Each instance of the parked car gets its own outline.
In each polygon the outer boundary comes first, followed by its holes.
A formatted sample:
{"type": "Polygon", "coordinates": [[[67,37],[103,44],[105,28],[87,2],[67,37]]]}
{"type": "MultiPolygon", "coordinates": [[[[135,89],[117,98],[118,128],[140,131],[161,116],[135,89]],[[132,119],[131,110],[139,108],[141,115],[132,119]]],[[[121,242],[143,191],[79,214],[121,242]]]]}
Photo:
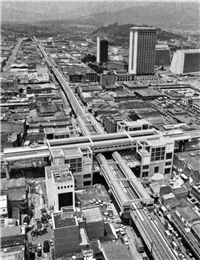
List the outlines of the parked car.
{"type": "Polygon", "coordinates": [[[37,244],[33,244],[32,247],[33,252],[37,252],[37,244]]]}
{"type": "Polygon", "coordinates": [[[37,256],[40,257],[42,256],[42,249],[38,249],[37,252],[37,256]]]}
{"type": "Polygon", "coordinates": [[[31,251],[32,251],[32,242],[29,242],[28,245],[28,250],[31,251]]]}
{"type": "Polygon", "coordinates": [[[52,238],[50,241],[51,248],[52,246],[53,248],[54,243],[52,238]]]}
{"type": "Polygon", "coordinates": [[[44,253],[48,253],[50,248],[49,242],[50,241],[46,240],[43,242],[43,251],[44,253]]]}
{"type": "Polygon", "coordinates": [[[47,212],[45,208],[43,208],[40,210],[42,214],[47,213],[47,212]]]}
{"type": "Polygon", "coordinates": [[[42,247],[41,243],[38,243],[37,248],[38,249],[42,249],[42,247]]]}

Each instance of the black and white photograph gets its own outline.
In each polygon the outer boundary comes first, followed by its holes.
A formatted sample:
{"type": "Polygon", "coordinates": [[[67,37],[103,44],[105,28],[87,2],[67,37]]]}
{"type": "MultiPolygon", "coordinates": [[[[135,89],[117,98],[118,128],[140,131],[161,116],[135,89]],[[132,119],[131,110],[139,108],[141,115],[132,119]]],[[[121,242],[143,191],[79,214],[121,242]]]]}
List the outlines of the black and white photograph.
{"type": "Polygon", "coordinates": [[[194,0],[47,0],[0,0],[0,58],[1,62],[0,87],[0,127],[1,141],[0,161],[1,165],[0,192],[0,260],[200,260],[200,0],[194,0]]]}

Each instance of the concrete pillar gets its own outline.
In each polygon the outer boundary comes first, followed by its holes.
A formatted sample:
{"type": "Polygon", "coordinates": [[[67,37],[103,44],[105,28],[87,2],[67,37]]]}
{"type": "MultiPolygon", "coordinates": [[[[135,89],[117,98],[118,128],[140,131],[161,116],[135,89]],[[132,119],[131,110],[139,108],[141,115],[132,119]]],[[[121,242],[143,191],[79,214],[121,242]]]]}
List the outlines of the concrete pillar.
{"type": "Polygon", "coordinates": [[[10,179],[9,167],[9,163],[7,161],[5,164],[6,178],[9,179],[10,179]]]}

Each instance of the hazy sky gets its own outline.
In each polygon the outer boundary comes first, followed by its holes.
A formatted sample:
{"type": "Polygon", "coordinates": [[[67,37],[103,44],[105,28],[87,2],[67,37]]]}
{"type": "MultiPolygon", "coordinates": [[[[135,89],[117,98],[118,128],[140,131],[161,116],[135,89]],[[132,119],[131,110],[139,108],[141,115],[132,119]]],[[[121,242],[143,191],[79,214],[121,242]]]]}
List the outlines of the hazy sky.
{"type": "MultiPolygon", "coordinates": [[[[155,20],[157,15],[154,11],[154,3],[152,7],[153,2],[160,3],[155,6],[162,11],[157,14],[164,13],[166,17],[166,13],[171,14],[176,10],[176,18],[181,15],[182,11],[182,7],[181,2],[187,3],[188,7],[183,7],[184,11],[184,16],[193,18],[186,22],[187,23],[193,22],[196,16],[196,12],[200,9],[196,7],[192,8],[193,4],[191,3],[194,2],[199,3],[199,0],[120,0],[52,0],[0,0],[1,8],[0,20],[10,22],[26,22],[24,23],[38,22],[43,20],[70,19],[76,19],[82,17],[88,17],[97,13],[102,13],[106,16],[109,12],[112,13],[132,8],[132,9],[137,8],[143,7],[143,12],[148,14],[148,5],[151,5],[151,11],[154,17],[145,18],[148,23],[148,19],[155,20]],[[168,2],[168,5],[162,4],[164,2],[168,2]],[[174,7],[171,3],[174,2],[174,7]],[[194,12],[195,15],[191,16],[194,12]],[[175,9],[175,5],[178,5],[175,9]],[[189,10],[189,15],[187,11],[187,10],[189,10]]],[[[102,16],[102,23],[105,18],[111,22],[121,20],[116,17],[113,17],[113,20],[108,17],[103,18],[102,16]]],[[[131,18],[126,20],[124,15],[121,19],[122,22],[129,22],[134,20],[131,18]]],[[[139,14],[137,13],[133,16],[135,17],[139,14]]],[[[144,15],[140,13],[140,18],[144,15]]]]}

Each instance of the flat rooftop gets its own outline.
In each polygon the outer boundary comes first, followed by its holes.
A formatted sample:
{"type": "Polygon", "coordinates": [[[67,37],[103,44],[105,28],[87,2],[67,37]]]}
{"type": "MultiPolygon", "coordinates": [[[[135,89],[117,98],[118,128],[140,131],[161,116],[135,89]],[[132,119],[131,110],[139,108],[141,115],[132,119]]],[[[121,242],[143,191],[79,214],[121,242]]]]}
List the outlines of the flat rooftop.
{"type": "Polygon", "coordinates": [[[141,26],[142,27],[138,26],[134,26],[136,27],[131,27],[130,30],[156,30],[156,28],[155,27],[141,26]]]}
{"type": "Polygon", "coordinates": [[[13,247],[2,248],[0,251],[0,259],[24,259],[24,255],[25,247],[24,245],[17,245],[16,247],[16,245],[13,247]]]}
{"type": "Polygon", "coordinates": [[[55,224],[55,229],[67,227],[73,226],[77,226],[77,224],[76,217],[63,217],[62,219],[62,214],[60,213],[55,213],[53,216],[55,224]]]}
{"type": "Polygon", "coordinates": [[[135,90],[135,93],[140,95],[141,96],[145,97],[152,96],[156,96],[160,97],[161,96],[165,96],[164,94],[156,90],[151,88],[146,88],[148,89],[139,90],[135,90]]]}
{"type": "Polygon", "coordinates": [[[11,237],[9,236],[13,237],[19,235],[21,235],[21,227],[19,226],[12,226],[14,227],[9,227],[1,228],[1,235],[2,239],[4,237],[11,237]]]}
{"type": "Polygon", "coordinates": [[[88,208],[82,209],[82,212],[84,216],[86,219],[86,223],[90,223],[95,222],[103,221],[102,213],[101,212],[99,207],[93,207],[95,208],[91,207],[93,208],[88,208]]]}
{"type": "Polygon", "coordinates": [[[159,147],[159,146],[163,146],[167,143],[161,138],[156,138],[158,139],[154,139],[148,140],[148,142],[149,144],[154,147],[154,146],[159,147]]]}
{"type": "Polygon", "coordinates": [[[200,173],[200,151],[198,150],[190,152],[189,151],[180,153],[179,154],[179,160],[184,162],[190,164],[190,165],[194,171],[199,171],[200,173]]]}
{"type": "Polygon", "coordinates": [[[105,259],[113,260],[120,259],[127,260],[131,260],[132,258],[125,244],[123,244],[120,242],[110,242],[110,241],[106,243],[101,243],[101,245],[103,249],[103,255],[107,258],[105,259]]]}
{"type": "Polygon", "coordinates": [[[82,156],[82,154],[79,148],[75,148],[77,149],[63,149],[64,155],[66,157],[71,157],[78,156],[76,155],[82,156]]]}
{"type": "Polygon", "coordinates": [[[46,175],[47,173],[47,178],[54,178],[54,180],[56,183],[65,182],[73,180],[73,178],[71,172],[70,173],[68,165],[57,165],[53,166],[49,166],[45,167],[46,175]]]}
{"type": "Polygon", "coordinates": [[[53,158],[58,157],[64,157],[64,154],[62,149],[58,149],[56,150],[51,150],[52,157],[55,157],[53,158]]]}
{"type": "Polygon", "coordinates": [[[185,220],[189,222],[194,220],[195,219],[199,219],[200,221],[200,218],[193,210],[190,206],[187,206],[183,207],[179,207],[176,209],[185,220]]]}

